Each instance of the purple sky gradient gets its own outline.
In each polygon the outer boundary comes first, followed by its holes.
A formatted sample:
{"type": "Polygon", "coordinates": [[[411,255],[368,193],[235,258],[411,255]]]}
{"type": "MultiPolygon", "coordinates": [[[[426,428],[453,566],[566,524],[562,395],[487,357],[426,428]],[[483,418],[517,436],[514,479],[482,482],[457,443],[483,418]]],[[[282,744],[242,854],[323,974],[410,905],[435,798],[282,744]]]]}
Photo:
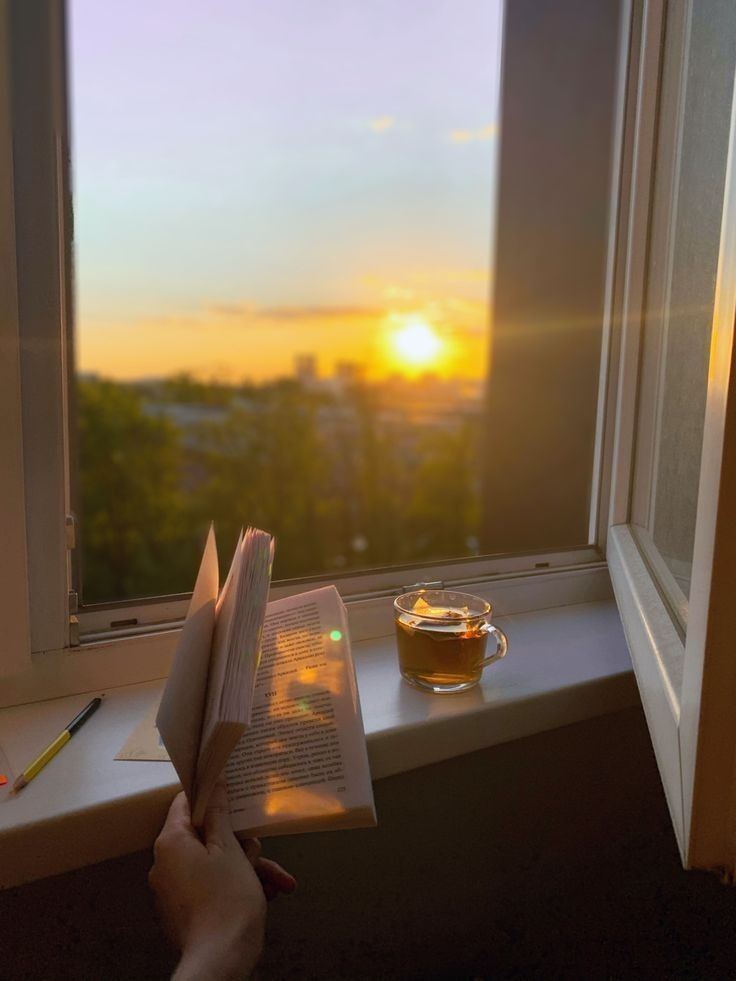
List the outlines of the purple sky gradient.
{"type": "MultiPolygon", "coordinates": [[[[78,323],[84,351],[86,335],[140,319],[197,315],[218,303],[259,307],[324,305],[377,306],[376,282],[442,281],[448,270],[480,270],[489,265],[495,173],[495,141],[489,128],[497,122],[500,35],[499,0],[172,0],[131,0],[127,3],[69,0],[78,323]]],[[[483,300],[484,283],[453,286],[460,298],[483,300]]]]}

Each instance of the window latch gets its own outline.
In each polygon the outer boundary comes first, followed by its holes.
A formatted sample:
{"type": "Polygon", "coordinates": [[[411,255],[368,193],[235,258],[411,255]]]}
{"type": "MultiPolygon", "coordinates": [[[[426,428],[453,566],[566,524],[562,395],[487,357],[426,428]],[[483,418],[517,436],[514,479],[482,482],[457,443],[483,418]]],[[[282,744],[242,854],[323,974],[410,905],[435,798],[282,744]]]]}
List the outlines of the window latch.
{"type": "MultiPolygon", "coordinates": [[[[71,648],[80,646],[78,608],[79,602],[77,590],[73,589],[68,589],[68,643],[71,648]]],[[[76,547],[76,520],[74,514],[65,514],[65,542],[67,551],[73,551],[76,547]]]]}
{"type": "Polygon", "coordinates": [[[77,647],[80,645],[79,634],[78,602],[78,593],[74,590],[68,590],[69,638],[68,642],[70,647],[77,647]]]}
{"type": "Polygon", "coordinates": [[[76,546],[76,520],[74,514],[67,514],[65,517],[65,540],[67,550],[73,550],[76,546]]]}

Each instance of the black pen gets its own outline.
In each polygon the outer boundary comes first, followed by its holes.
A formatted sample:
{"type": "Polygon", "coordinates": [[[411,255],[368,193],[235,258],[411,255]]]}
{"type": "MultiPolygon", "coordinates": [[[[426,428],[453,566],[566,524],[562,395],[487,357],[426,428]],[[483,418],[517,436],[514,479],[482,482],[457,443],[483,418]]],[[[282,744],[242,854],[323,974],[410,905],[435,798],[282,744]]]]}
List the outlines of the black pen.
{"type": "Polygon", "coordinates": [[[96,697],[86,706],[79,713],[64,729],[18,777],[13,784],[12,790],[13,794],[25,787],[71,738],[75,733],[94,713],[102,702],[102,697],[96,697]]]}

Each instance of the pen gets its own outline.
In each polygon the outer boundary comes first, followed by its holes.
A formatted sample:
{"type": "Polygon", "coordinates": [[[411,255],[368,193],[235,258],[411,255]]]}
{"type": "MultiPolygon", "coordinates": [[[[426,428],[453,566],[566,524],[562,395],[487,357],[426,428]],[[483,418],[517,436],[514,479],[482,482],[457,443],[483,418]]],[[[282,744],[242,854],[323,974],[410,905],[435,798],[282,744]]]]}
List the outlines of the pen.
{"type": "Polygon", "coordinates": [[[25,787],[71,738],[75,733],[94,713],[102,702],[102,698],[96,697],[77,714],[74,718],[62,731],[16,779],[11,790],[15,793],[25,787]]]}

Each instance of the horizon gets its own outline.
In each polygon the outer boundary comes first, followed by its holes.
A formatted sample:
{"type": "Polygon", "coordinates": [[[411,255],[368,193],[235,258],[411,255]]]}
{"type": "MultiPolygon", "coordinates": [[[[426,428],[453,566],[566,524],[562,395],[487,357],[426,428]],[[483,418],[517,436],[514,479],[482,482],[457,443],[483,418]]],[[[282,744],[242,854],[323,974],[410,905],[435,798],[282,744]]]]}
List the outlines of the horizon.
{"type": "Polygon", "coordinates": [[[166,374],[147,374],[128,378],[115,376],[93,369],[81,369],[76,372],[77,381],[92,381],[133,386],[152,386],[180,380],[204,387],[208,386],[233,389],[246,388],[261,388],[289,381],[295,381],[318,388],[324,388],[335,382],[352,383],[362,386],[379,388],[399,384],[408,388],[418,388],[434,385],[445,385],[461,381],[463,386],[458,392],[467,394],[467,385],[479,392],[485,385],[488,378],[469,376],[444,376],[430,370],[417,374],[409,374],[398,371],[375,377],[367,376],[364,365],[354,362],[336,362],[331,373],[319,372],[310,377],[302,376],[295,365],[290,374],[278,374],[260,379],[244,376],[240,378],[229,378],[213,375],[196,375],[187,371],[170,372],[166,374]],[[346,369],[357,369],[356,375],[350,380],[340,373],[346,369]]]}

